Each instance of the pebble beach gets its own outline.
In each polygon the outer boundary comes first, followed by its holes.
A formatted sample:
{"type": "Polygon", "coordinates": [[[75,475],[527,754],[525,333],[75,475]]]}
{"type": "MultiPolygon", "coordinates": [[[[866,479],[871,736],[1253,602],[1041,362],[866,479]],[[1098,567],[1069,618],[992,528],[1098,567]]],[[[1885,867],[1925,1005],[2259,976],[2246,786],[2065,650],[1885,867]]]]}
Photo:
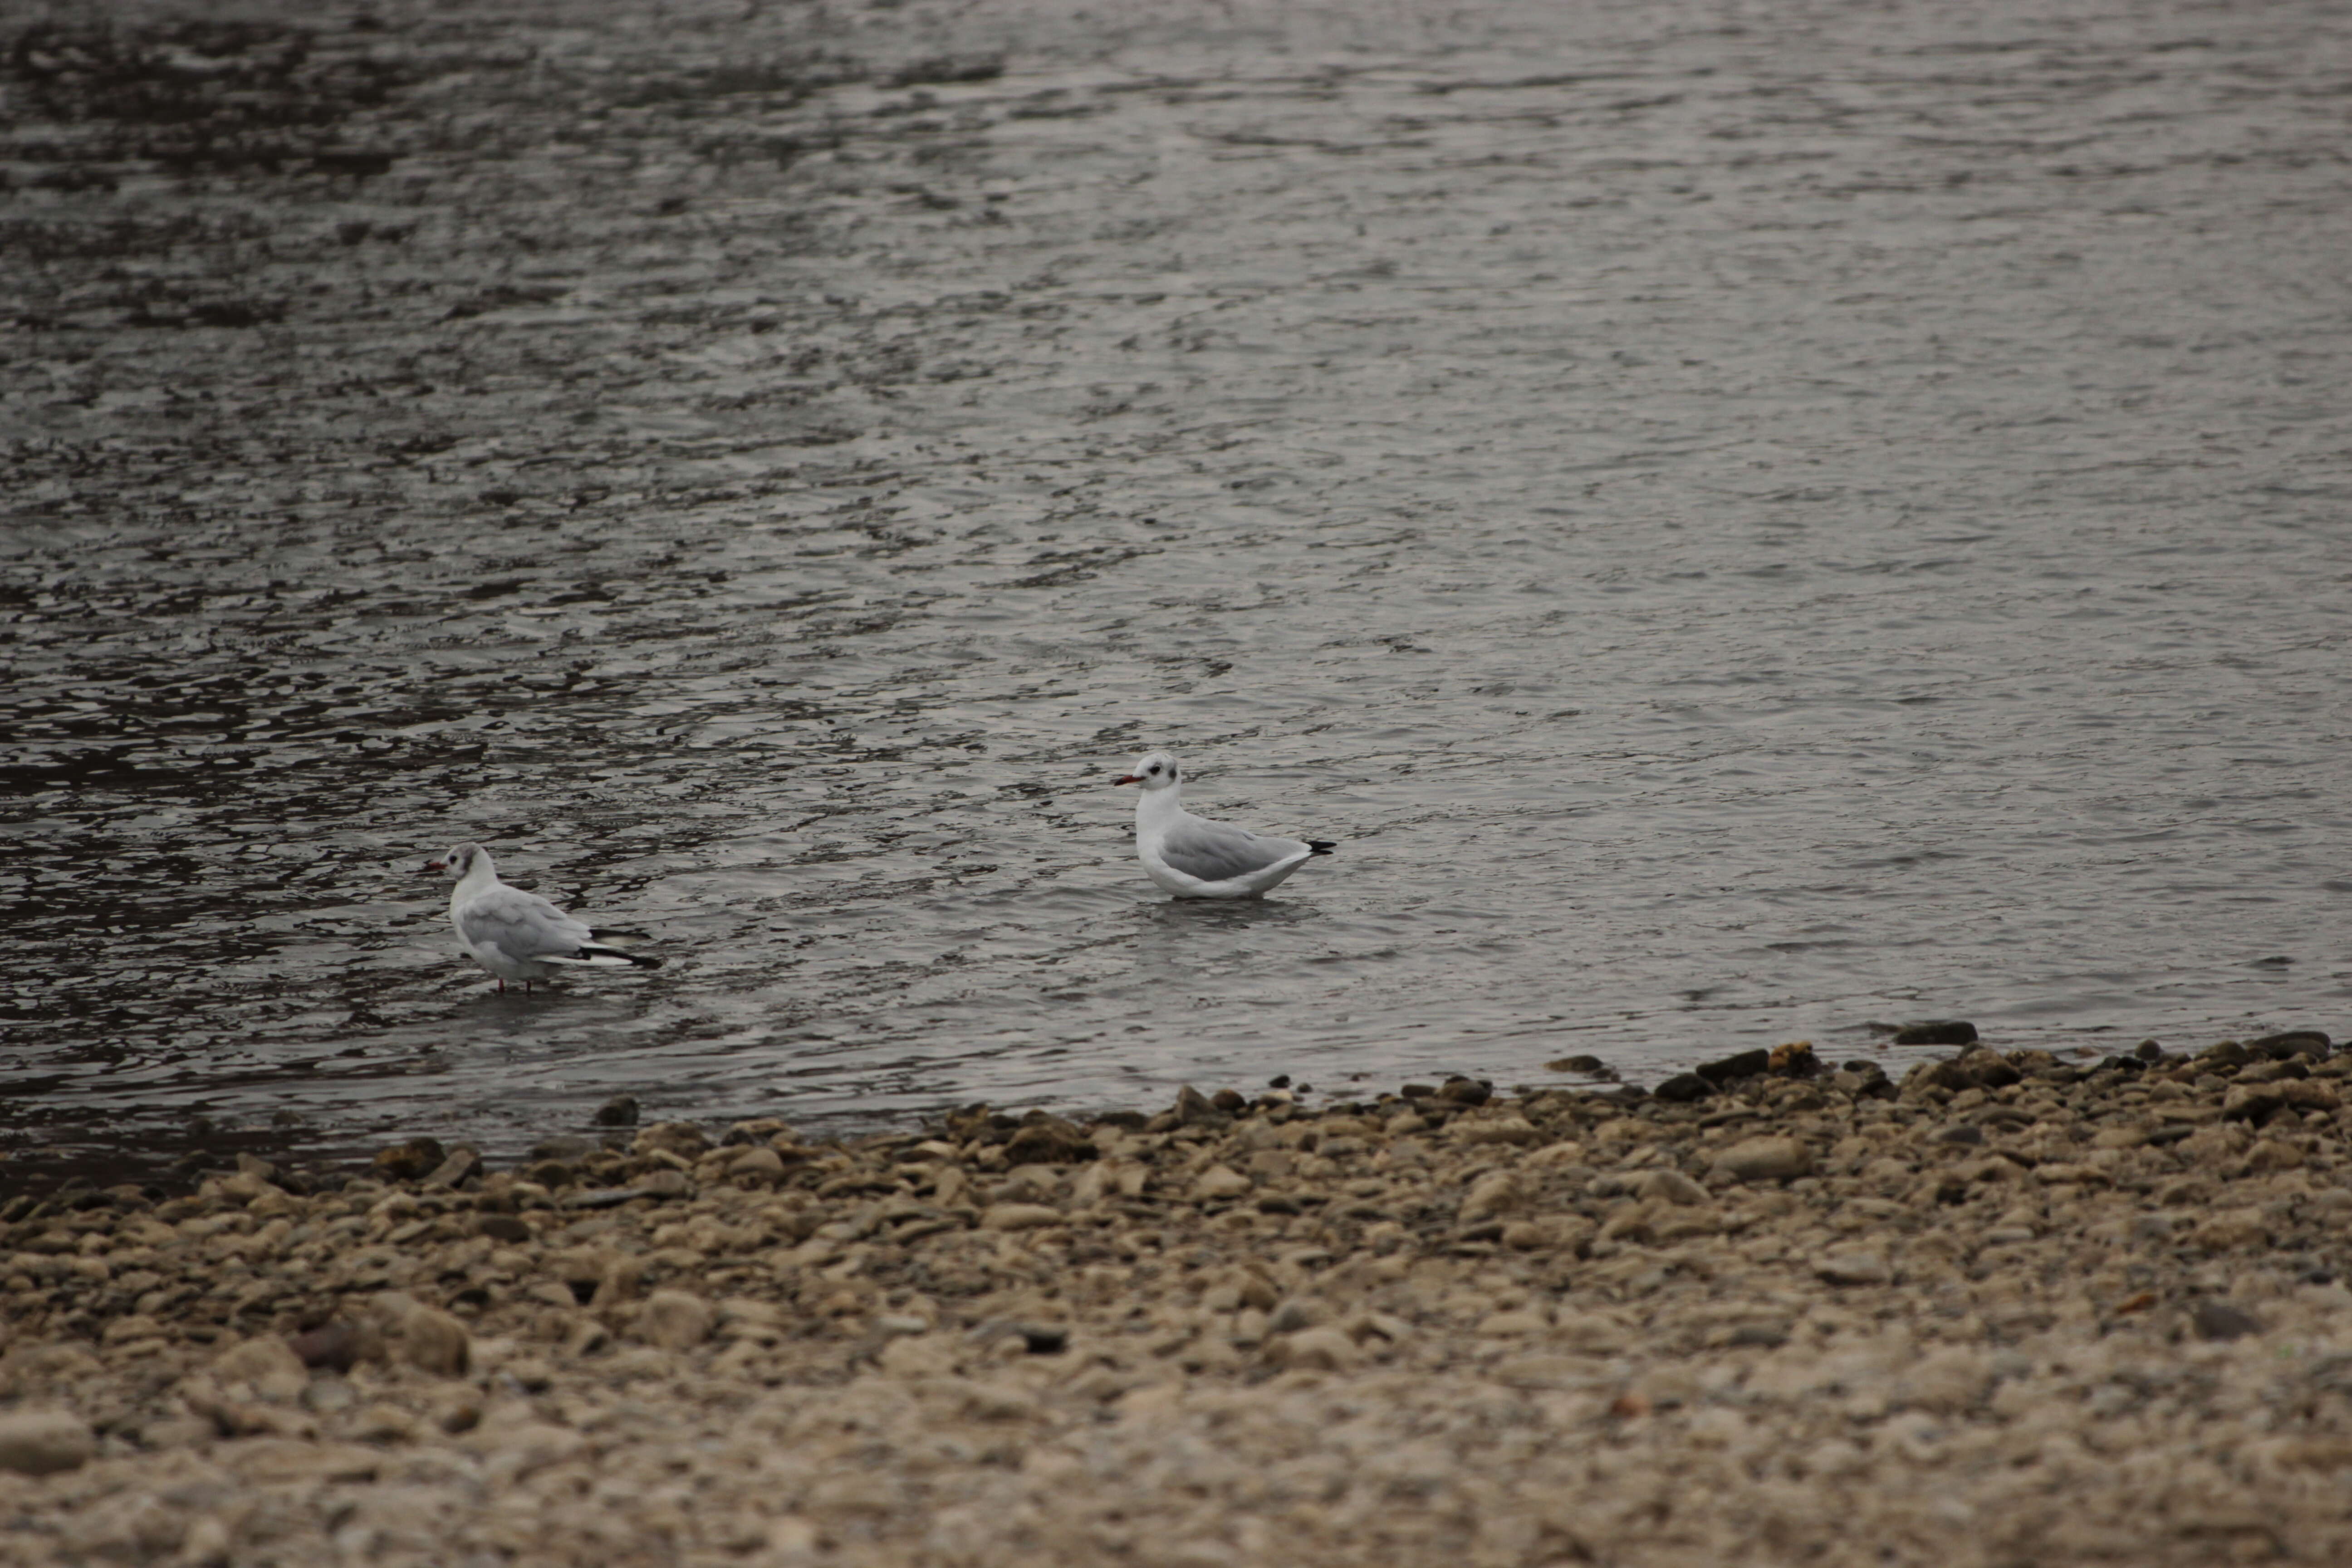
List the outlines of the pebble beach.
{"type": "Polygon", "coordinates": [[[1285,1091],[1185,1093],[1167,1110],[1083,1121],[974,1109],[901,1134],[813,1142],[781,1123],[658,1123],[543,1144],[509,1166],[421,1137],[362,1168],[282,1170],[248,1154],[189,1191],[79,1185],[0,1205],[0,1564],[1170,1564],[2184,1563],[2352,1561],[2352,1265],[2343,1086],[2352,1057],[2302,1031],[2176,1054],[2153,1044],[2094,1061],[1976,1047],[1891,1079],[1873,1063],[1822,1064],[1802,1046],[1731,1058],[1648,1090],[1607,1085],[1504,1093],[1467,1079],[1311,1110],[1285,1091]]]}

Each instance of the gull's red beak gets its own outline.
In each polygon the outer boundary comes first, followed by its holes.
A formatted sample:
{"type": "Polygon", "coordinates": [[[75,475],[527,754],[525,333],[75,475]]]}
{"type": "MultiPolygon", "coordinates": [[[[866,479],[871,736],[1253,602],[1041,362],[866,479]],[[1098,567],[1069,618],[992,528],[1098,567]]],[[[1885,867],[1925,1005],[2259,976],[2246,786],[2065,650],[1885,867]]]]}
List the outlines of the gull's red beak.
{"type": "Polygon", "coordinates": [[[1122,785],[1139,784],[1143,782],[1141,775],[1129,774],[1121,776],[1111,781],[1113,785],[1122,785]]]}
{"type": "Polygon", "coordinates": [[[447,868],[446,862],[436,859],[426,862],[420,869],[418,874],[425,874],[445,872],[447,868]]]}

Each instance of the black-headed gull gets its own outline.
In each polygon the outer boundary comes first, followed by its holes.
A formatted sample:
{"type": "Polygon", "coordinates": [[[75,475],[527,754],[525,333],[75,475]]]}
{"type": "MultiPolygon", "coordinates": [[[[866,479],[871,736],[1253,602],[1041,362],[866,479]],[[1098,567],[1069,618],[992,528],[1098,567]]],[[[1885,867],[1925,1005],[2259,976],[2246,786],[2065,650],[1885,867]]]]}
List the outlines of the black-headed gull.
{"type": "Polygon", "coordinates": [[[634,954],[595,942],[593,928],[563,912],[547,900],[500,882],[488,852],[468,842],[457,846],[421,868],[427,873],[449,873],[457,878],[450,902],[450,918],[467,952],[498,978],[501,993],[509,980],[522,981],[527,993],[531,980],[548,978],[558,966],[661,966],[662,958],[634,954]]]}
{"type": "Polygon", "coordinates": [[[1117,779],[1115,784],[1140,784],[1136,824],[1138,855],[1147,873],[1157,885],[1181,899],[1257,898],[1281,882],[1310,858],[1331,853],[1336,842],[1298,840],[1261,836],[1237,826],[1203,819],[1182,809],[1179,763],[1171,754],[1156,751],[1139,758],[1132,772],[1117,779]]]}

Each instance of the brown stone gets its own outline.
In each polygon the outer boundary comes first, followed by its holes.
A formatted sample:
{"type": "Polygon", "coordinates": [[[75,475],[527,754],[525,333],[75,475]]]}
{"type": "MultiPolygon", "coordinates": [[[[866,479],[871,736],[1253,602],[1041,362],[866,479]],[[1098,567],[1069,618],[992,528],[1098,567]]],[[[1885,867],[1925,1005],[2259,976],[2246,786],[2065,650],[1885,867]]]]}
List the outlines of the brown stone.
{"type": "Polygon", "coordinates": [[[2255,1207],[2234,1207],[2215,1212],[2195,1226],[2188,1237],[2189,1245],[2209,1251],[2222,1251],[2266,1245],[2270,1238],[2270,1226],[2262,1210],[2255,1207]]]}
{"type": "Polygon", "coordinates": [[[1192,1192],[1194,1200],[1202,1202],[1225,1202],[1245,1195],[1254,1188],[1251,1179],[1221,1163],[1204,1170],[1193,1182],[1192,1192]]]}
{"type": "Polygon", "coordinates": [[[417,1137],[380,1151],[373,1158],[373,1169],[380,1178],[389,1181],[416,1181],[426,1177],[441,1165],[446,1155],[438,1141],[429,1137],[417,1137]]]}
{"type": "Polygon", "coordinates": [[[1814,1166],[1811,1152],[1803,1142],[1785,1135],[1748,1138],[1730,1146],[1716,1157],[1712,1166],[1713,1173],[1746,1183],[1790,1179],[1811,1173],[1814,1166]]]}
{"type": "Polygon", "coordinates": [[[1355,1341],[1339,1327],[1321,1326],[1304,1329],[1295,1333],[1276,1337],[1267,1342],[1267,1357],[1278,1365],[1303,1370],[1339,1372],[1349,1370],[1361,1360],[1361,1353],[1355,1341]]]}
{"type": "Polygon", "coordinates": [[[421,1182],[420,1185],[427,1190],[453,1190],[482,1173],[483,1165],[478,1152],[467,1145],[459,1145],[450,1151],[421,1182]]]}
{"type": "Polygon", "coordinates": [[[415,1307],[404,1313],[398,1321],[399,1355],[402,1362],[436,1376],[452,1377],[465,1375],[470,1364],[470,1337],[464,1324],[449,1314],[434,1308],[415,1307]]]}
{"type": "Polygon", "coordinates": [[[641,1155],[653,1152],[666,1152],[688,1161],[698,1158],[710,1148],[709,1137],[695,1123],[679,1121],[656,1122],[639,1131],[631,1143],[631,1152],[641,1155]]]}
{"type": "Polygon", "coordinates": [[[709,1339],[716,1322],[711,1306],[699,1296],[676,1289],[659,1289],[651,1293],[639,1310],[637,1322],[638,1333],[650,1343],[674,1351],[691,1350],[709,1339]]]}
{"type": "Polygon", "coordinates": [[[40,1476],[78,1469],[96,1454],[96,1437],[88,1423],[73,1412],[58,1409],[26,1409],[0,1413],[0,1469],[28,1476],[40,1476]]]}
{"type": "Polygon", "coordinates": [[[1634,1185],[1634,1195],[1644,1199],[1660,1199],[1671,1204],[1685,1205],[1706,1205],[1710,1200],[1707,1191],[1696,1182],[1676,1171],[1662,1168],[1646,1172],[1634,1185]]]}

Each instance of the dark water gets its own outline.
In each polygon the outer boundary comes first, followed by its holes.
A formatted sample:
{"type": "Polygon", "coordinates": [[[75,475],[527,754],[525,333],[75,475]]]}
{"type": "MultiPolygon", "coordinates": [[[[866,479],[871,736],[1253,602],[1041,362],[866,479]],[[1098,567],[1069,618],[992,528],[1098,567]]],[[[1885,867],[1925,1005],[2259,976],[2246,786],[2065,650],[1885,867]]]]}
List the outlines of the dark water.
{"type": "Polygon", "coordinates": [[[47,1147],[163,1147],[190,1116],[323,1147],[420,1127],[509,1150],[627,1090],[657,1113],[876,1123],[966,1100],[1102,1108],[1288,1072],[1328,1093],[1460,1069],[1517,1084],[1582,1051],[1642,1079],[1732,1048],[1807,1037],[1832,1058],[1874,1050],[1871,1020],[1965,1016],[2000,1045],[2194,1044],[2261,1026],[2345,1025],[2352,548],[2352,19],[2334,5],[1092,6],[989,4],[962,7],[385,6],[375,26],[165,26],[14,31],[0,134],[0,390],[9,981],[0,1110],[21,1172],[47,1147]],[[459,838],[489,844],[509,879],[650,938],[669,967],[503,997],[452,945],[443,886],[413,868],[459,838]],[[1196,809],[1345,844],[1258,906],[1171,906],[1139,875],[1113,774],[1148,745],[1185,758],[1196,809]]]}

